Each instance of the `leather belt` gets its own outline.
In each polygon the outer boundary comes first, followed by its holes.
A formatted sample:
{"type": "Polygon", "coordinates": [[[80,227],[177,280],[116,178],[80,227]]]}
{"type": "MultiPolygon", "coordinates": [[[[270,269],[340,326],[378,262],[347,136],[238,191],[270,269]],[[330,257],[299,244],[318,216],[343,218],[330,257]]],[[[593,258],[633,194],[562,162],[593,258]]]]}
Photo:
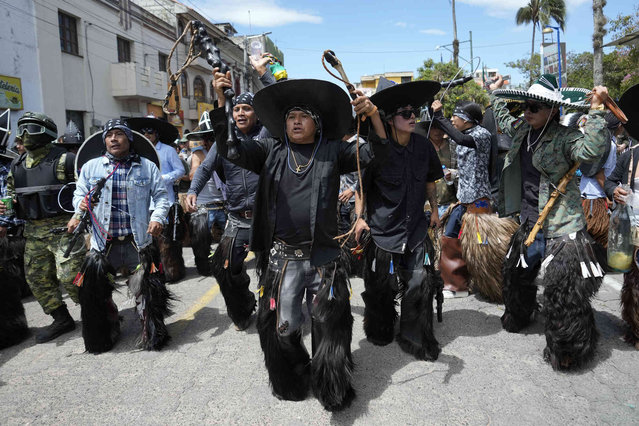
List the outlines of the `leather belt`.
{"type": "Polygon", "coordinates": [[[276,256],[283,259],[297,260],[301,260],[310,259],[311,251],[311,245],[299,246],[293,246],[285,244],[281,242],[275,241],[271,250],[270,251],[271,256],[276,256]]]}
{"type": "Polygon", "coordinates": [[[251,219],[252,217],[252,210],[245,210],[243,211],[237,211],[231,212],[234,214],[242,218],[247,219],[251,219]]]}

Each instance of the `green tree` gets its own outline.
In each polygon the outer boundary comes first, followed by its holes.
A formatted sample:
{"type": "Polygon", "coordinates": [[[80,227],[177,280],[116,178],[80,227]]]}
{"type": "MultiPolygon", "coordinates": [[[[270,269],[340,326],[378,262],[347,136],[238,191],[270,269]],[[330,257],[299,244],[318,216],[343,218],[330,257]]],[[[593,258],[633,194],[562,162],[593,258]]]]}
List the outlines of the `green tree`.
{"type": "MultiPolygon", "coordinates": [[[[538,27],[540,31],[545,26],[549,24],[551,17],[558,25],[563,32],[566,14],[566,9],[564,0],[529,0],[528,4],[517,11],[516,16],[516,21],[517,25],[528,24],[532,24],[531,58],[528,64],[532,67],[534,65],[535,45],[535,32],[538,27]]],[[[533,80],[533,69],[531,68],[529,75],[529,83],[532,84],[533,80]]]]}
{"type": "MultiPolygon", "coordinates": [[[[471,81],[463,85],[451,88],[447,92],[444,87],[434,98],[439,99],[444,94],[441,100],[445,116],[450,117],[456,104],[461,101],[470,101],[475,102],[485,107],[489,104],[490,100],[487,94],[480,85],[473,81],[471,81]]],[[[448,81],[452,79],[457,75],[456,79],[462,77],[456,73],[460,70],[452,61],[446,63],[436,62],[431,59],[425,60],[423,66],[418,68],[418,80],[448,81]]]]}
{"type": "Polygon", "coordinates": [[[524,58],[518,60],[505,63],[507,67],[519,70],[522,75],[529,80],[530,84],[534,81],[538,79],[540,75],[540,65],[541,63],[540,54],[536,53],[532,57],[532,64],[530,59],[524,58]]]}
{"type": "MultiPolygon", "coordinates": [[[[634,44],[630,45],[625,45],[617,46],[613,52],[616,56],[615,60],[617,61],[615,69],[618,73],[620,71],[625,73],[618,87],[621,94],[630,87],[639,83],[639,48],[634,44]]],[[[610,24],[610,31],[614,40],[630,34],[639,30],[639,5],[635,5],[634,11],[628,15],[623,15],[619,14],[615,19],[609,20],[610,24]]],[[[608,65],[604,57],[604,81],[606,81],[605,74],[610,72],[608,65]]]]}
{"type": "MultiPolygon", "coordinates": [[[[567,86],[591,89],[595,85],[593,77],[593,64],[594,60],[593,53],[589,52],[576,53],[570,52],[567,56],[567,86]]],[[[624,85],[624,78],[635,69],[633,68],[628,69],[627,63],[620,59],[618,52],[614,51],[603,56],[603,83],[609,90],[610,95],[614,98],[618,98],[625,90],[624,85]]]]}

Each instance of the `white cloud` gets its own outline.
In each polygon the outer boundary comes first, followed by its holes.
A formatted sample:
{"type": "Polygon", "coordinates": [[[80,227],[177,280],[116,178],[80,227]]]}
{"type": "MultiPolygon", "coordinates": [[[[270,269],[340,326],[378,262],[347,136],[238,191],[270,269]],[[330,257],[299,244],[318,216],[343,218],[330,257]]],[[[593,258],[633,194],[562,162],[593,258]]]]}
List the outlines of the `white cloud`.
{"type": "Polygon", "coordinates": [[[432,35],[439,35],[441,36],[446,35],[446,32],[442,30],[433,28],[429,29],[424,29],[419,31],[420,33],[432,35]]]}
{"type": "Polygon", "coordinates": [[[396,22],[394,25],[398,27],[405,28],[406,28],[408,24],[405,22],[396,22]]]}
{"type": "MultiPolygon", "coordinates": [[[[483,8],[485,13],[489,16],[499,18],[514,20],[516,11],[520,8],[526,6],[529,2],[529,0],[502,0],[498,2],[494,0],[457,0],[462,3],[483,8]]],[[[574,8],[579,7],[585,4],[590,4],[592,0],[566,0],[566,9],[569,15],[574,8]]]]}
{"type": "Polygon", "coordinates": [[[308,11],[303,11],[285,7],[280,5],[278,1],[274,0],[247,0],[239,1],[217,0],[200,0],[195,3],[209,17],[217,22],[230,22],[235,24],[250,25],[257,27],[273,27],[299,23],[321,24],[323,20],[318,14],[308,11]]]}

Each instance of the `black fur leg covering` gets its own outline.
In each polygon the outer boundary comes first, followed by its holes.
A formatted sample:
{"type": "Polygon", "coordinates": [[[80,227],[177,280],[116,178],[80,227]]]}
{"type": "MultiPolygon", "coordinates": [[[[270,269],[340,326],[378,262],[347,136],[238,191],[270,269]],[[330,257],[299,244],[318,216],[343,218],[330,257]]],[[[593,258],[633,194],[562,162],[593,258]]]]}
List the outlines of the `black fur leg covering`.
{"type": "MultiPolygon", "coordinates": [[[[12,259],[11,263],[16,267],[15,274],[20,283],[20,287],[22,298],[24,298],[32,295],[32,292],[27,282],[26,282],[24,266],[24,255],[26,240],[22,234],[22,226],[17,229],[14,229],[14,235],[7,235],[8,243],[8,248],[7,255],[12,259]]],[[[0,255],[1,258],[4,258],[4,255],[0,255]]]]}
{"type": "Polygon", "coordinates": [[[365,291],[361,294],[365,304],[364,321],[364,330],[368,341],[376,345],[383,346],[392,342],[394,335],[394,325],[397,318],[396,303],[395,298],[398,292],[397,279],[396,274],[389,274],[391,259],[391,254],[378,248],[371,242],[365,249],[365,264],[364,277],[365,291]]]}
{"type": "Polygon", "coordinates": [[[8,251],[9,245],[6,237],[0,240],[0,275],[2,278],[0,285],[0,349],[6,348],[21,342],[29,335],[29,331],[25,314],[24,308],[21,301],[21,283],[20,268],[9,257],[10,252],[8,251]]]}
{"type": "Polygon", "coordinates": [[[505,330],[514,333],[518,332],[529,324],[532,314],[537,310],[538,306],[536,299],[537,287],[534,283],[540,268],[540,263],[524,268],[520,261],[520,253],[526,253],[524,242],[530,232],[531,226],[522,225],[512,237],[509,251],[503,265],[503,287],[502,291],[505,307],[505,311],[501,318],[502,325],[505,330]]]}
{"type": "Polygon", "coordinates": [[[245,326],[256,306],[256,302],[255,295],[249,290],[250,278],[247,274],[244,265],[241,273],[233,276],[230,261],[234,238],[223,236],[211,260],[211,270],[219,285],[227,307],[228,315],[235,324],[241,327],[245,326]]]}
{"type": "Polygon", "coordinates": [[[278,287],[284,271],[276,271],[268,267],[264,272],[260,281],[261,296],[260,297],[257,324],[257,328],[273,395],[282,400],[300,401],[307,397],[310,383],[310,358],[301,341],[301,335],[299,331],[289,336],[279,336],[277,330],[277,310],[270,308],[278,305],[278,287]]]}
{"type": "Polygon", "coordinates": [[[621,309],[622,319],[627,323],[628,327],[625,337],[626,342],[633,345],[639,350],[639,271],[634,261],[630,272],[624,274],[624,281],[621,293],[621,309]]]}
{"type": "MultiPolygon", "coordinates": [[[[564,246],[554,257],[547,267],[544,277],[545,289],[544,293],[545,333],[547,346],[544,350],[544,357],[552,366],[554,370],[566,370],[583,365],[593,357],[596,347],[599,335],[595,325],[594,315],[590,302],[591,297],[596,293],[601,283],[601,278],[583,278],[580,265],[581,257],[573,241],[567,241],[564,246]]],[[[546,245],[550,252],[550,244],[546,245]]]]}
{"type": "Polygon", "coordinates": [[[352,276],[362,276],[363,272],[364,262],[362,254],[352,254],[351,249],[357,246],[357,242],[355,240],[354,232],[348,239],[345,244],[341,247],[340,256],[340,262],[344,267],[349,277],[352,276]]]}
{"type": "Polygon", "coordinates": [[[183,256],[183,241],[188,231],[186,226],[185,215],[182,208],[178,203],[174,203],[169,210],[169,214],[167,220],[168,224],[163,230],[162,236],[156,239],[157,244],[160,254],[161,261],[163,269],[167,282],[171,283],[176,282],[185,277],[186,271],[183,256]]]}
{"type": "Polygon", "coordinates": [[[140,267],[131,277],[129,281],[130,292],[136,296],[137,311],[142,322],[142,335],[139,341],[139,346],[146,350],[159,350],[171,339],[163,319],[172,314],[171,305],[175,298],[173,294],[167,289],[163,278],[157,267],[159,259],[159,255],[152,244],[140,250],[140,267]]]}
{"type": "Polygon", "coordinates": [[[437,359],[441,350],[439,344],[434,335],[433,326],[433,303],[438,288],[443,285],[441,277],[432,265],[425,268],[426,272],[419,288],[409,290],[404,294],[401,307],[402,311],[400,322],[400,332],[396,337],[399,346],[406,352],[421,360],[433,361],[437,359]]]}
{"type": "Polygon", "coordinates": [[[81,308],[82,334],[86,351],[93,353],[100,353],[108,351],[113,347],[120,335],[120,325],[116,307],[113,313],[113,305],[112,294],[115,288],[114,277],[116,272],[103,254],[92,249],[87,255],[81,269],[83,276],[79,292],[79,300],[81,308]]]}
{"type": "Polygon", "coordinates": [[[350,307],[350,287],[347,274],[343,267],[336,263],[323,267],[322,282],[319,290],[315,298],[312,312],[313,324],[312,330],[313,336],[313,357],[311,363],[312,388],[315,395],[327,411],[337,411],[347,407],[355,397],[355,393],[352,387],[352,381],[354,365],[352,360],[351,347],[353,318],[350,307]]]}
{"type": "Polygon", "coordinates": [[[191,215],[189,223],[190,227],[191,245],[194,255],[196,268],[199,274],[203,276],[210,276],[211,274],[210,256],[212,240],[213,240],[211,233],[208,227],[208,222],[207,211],[203,210],[202,212],[199,211],[191,215]]]}

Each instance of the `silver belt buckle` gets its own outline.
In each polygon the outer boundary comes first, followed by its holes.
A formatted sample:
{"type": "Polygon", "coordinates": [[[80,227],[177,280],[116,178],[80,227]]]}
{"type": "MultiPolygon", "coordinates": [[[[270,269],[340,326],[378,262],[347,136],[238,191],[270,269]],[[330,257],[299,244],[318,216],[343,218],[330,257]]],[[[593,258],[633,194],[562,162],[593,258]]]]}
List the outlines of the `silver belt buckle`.
{"type": "Polygon", "coordinates": [[[296,257],[298,257],[299,258],[303,256],[303,251],[300,249],[295,249],[294,253],[296,257]]]}
{"type": "Polygon", "coordinates": [[[117,240],[122,241],[124,241],[126,237],[127,236],[119,236],[118,235],[117,240]]]}
{"type": "Polygon", "coordinates": [[[277,253],[277,251],[274,245],[270,251],[271,256],[275,256],[277,253]]]}

